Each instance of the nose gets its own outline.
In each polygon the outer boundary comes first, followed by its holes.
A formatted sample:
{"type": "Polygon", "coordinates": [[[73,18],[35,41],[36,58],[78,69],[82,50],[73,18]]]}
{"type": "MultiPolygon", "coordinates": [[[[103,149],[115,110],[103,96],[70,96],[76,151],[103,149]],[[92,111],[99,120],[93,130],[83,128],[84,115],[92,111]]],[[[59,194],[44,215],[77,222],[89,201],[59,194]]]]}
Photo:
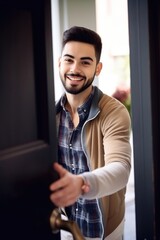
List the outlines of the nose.
{"type": "Polygon", "coordinates": [[[70,70],[72,71],[70,72],[76,73],[80,73],[81,71],[80,67],[78,62],[74,62],[72,65],[70,70]]]}

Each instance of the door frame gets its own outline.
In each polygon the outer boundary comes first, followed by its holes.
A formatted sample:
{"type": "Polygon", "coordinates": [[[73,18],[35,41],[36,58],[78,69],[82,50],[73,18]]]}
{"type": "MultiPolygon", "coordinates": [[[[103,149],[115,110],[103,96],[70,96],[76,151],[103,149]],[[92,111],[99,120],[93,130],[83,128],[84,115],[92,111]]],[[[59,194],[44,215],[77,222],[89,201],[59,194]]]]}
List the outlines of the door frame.
{"type": "Polygon", "coordinates": [[[128,0],[129,33],[130,51],[131,83],[132,120],[133,135],[134,157],[135,185],[135,199],[136,221],[136,231],[137,239],[160,239],[160,232],[158,228],[160,221],[160,207],[158,203],[160,199],[158,192],[159,188],[158,184],[160,181],[159,144],[160,134],[160,98],[159,94],[160,86],[159,80],[160,76],[160,70],[159,66],[160,58],[160,18],[159,14],[160,8],[160,3],[156,0],[151,1],[143,0],[128,0]]]}

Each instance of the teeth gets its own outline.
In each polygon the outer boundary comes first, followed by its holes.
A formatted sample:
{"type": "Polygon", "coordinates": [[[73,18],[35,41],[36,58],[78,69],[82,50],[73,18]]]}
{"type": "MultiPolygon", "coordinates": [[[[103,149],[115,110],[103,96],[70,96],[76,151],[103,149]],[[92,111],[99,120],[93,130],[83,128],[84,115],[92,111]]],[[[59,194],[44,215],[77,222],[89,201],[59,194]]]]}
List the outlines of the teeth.
{"type": "Polygon", "coordinates": [[[78,81],[83,79],[81,77],[77,78],[78,77],[74,78],[76,77],[68,77],[69,79],[73,81],[78,81]]]}

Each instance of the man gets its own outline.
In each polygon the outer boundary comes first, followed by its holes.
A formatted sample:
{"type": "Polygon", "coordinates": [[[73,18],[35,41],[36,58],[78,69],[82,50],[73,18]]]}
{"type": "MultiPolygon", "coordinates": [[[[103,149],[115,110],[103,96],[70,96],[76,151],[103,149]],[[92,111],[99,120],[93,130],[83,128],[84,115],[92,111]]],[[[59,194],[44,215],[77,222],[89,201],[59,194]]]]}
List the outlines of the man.
{"type": "Polygon", "coordinates": [[[130,158],[131,152],[129,138],[130,140],[130,118],[127,110],[119,101],[105,94],[93,85],[94,78],[100,74],[102,67],[100,60],[102,45],[100,36],[93,31],[82,27],[72,27],[64,32],[63,36],[62,53],[59,63],[59,71],[62,83],[65,89],[65,93],[56,105],[56,112],[58,131],[58,163],[54,163],[54,169],[58,172],[60,179],[50,185],[51,195],[51,201],[57,206],[65,209],[67,217],[71,220],[76,221],[83,235],[87,239],[92,239],[121,240],[123,235],[125,206],[125,188],[129,177],[130,169],[130,158]]]}

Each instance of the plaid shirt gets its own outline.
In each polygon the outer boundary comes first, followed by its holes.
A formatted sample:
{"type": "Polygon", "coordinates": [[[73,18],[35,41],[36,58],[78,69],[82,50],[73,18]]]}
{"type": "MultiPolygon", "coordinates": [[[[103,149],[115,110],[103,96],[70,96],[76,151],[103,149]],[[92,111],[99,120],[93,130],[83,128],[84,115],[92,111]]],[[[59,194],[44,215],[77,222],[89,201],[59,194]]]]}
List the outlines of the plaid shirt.
{"type": "MultiPolygon", "coordinates": [[[[80,121],[77,127],[75,129],[71,118],[70,114],[65,108],[66,96],[64,95],[61,100],[61,104],[62,108],[60,120],[59,132],[58,134],[59,138],[58,155],[59,163],[70,172],[74,174],[80,174],[89,170],[87,163],[86,157],[82,149],[81,142],[81,133],[82,127],[88,116],[90,107],[92,100],[94,92],[93,92],[82,106],[77,109],[79,116],[80,121]]],[[[90,238],[101,238],[103,233],[102,220],[98,199],[91,200],[87,200],[83,198],[79,198],[76,203],[71,206],[66,208],[66,212],[69,219],[75,221],[78,225],[83,235],[84,236],[90,238]]]]}

